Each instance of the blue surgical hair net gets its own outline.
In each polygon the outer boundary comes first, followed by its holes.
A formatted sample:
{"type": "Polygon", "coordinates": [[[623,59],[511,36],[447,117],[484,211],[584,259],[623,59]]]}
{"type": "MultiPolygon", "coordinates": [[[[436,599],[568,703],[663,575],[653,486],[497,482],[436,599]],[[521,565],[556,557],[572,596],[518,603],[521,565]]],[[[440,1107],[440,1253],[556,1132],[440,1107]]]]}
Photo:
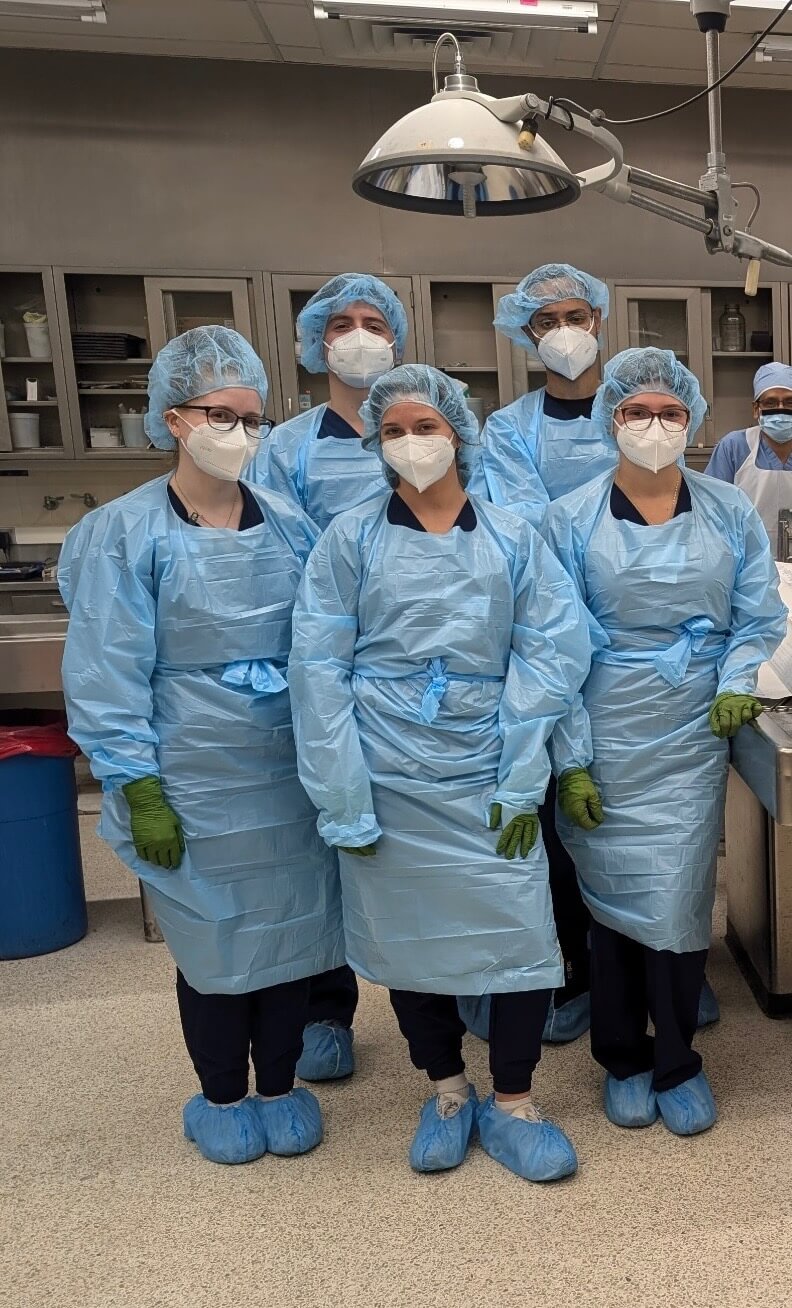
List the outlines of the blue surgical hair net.
{"type": "MultiPolygon", "coordinates": [[[[433,367],[423,364],[409,364],[395,368],[377,380],[372,387],[368,399],[362,406],[360,412],[364,423],[363,446],[374,451],[382,457],[380,433],[383,416],[392,405],[405,401],[412,401],[427,405],[437,411],[452,427],[460,441],[456,456],[457,468],[462,486],[466,485],[480,456],[479,422],[468,406],[462,383],[433,367]]],[[[391,485],[398,485],[398,474],[383,461],[383,473],[391,485]]]]}
{"type": "Polygon", "coordinates": [[[698,380],[677,358],[672,351],[650,347],[627,349],[614,357],[605,365],[604,378],[595,396],[591,419],[604,431],[612,435],[615,410],[628,398],[643,392],[659,392],[676,398],[691,412],[687,438],[689,445],[704,419],[707,408],[698,380]]]}
{"type": "Polygon", "coordinates": [[[301,345],[301,365],[312,374],[327,372],[323,345],[328,319],[356,302],[362,302],[375,308],[381,312],[394,335],[395,354],[398,360],[403,356],[408,334],[408,322],[406,313],[397,295],[381,280],[369,274],[347,273],[332,278],[313,295],[298,315],[297,330],[301,345]]]}
{"type": "Polygon", "coordinates": [[[159,352],[150,370],[148,384],[149,409],[145,419],[145,430],[152,443],[159,449],[174,449],[176,443],[163,416],[168,410],[214,391],[230,387],[243,387],[253,389],[259,394],[263,407],[266,403],[269,387],[264,365],[248,341],[235,330],[219,325],[210,325],[192,329],[169,341],[159,352]]]}
{"type": "Polygon", "coordinates": [[[784,388],[792,391],[792,367],[778,362],[772,362],[764,365],[758,369],[754,377],[753,392],[753,400],[758,400],[763,393],[774,388],[784,388]]]}
{"type": "Polygon", "coordinates": [[[604,320],[609,315],[609,293],[606,284],[570,264],[543,264],[523,278],[514,292],[501,297],[494,321],[495,328],[523,348],[536,355],[536,343],[524,330],[537,310],[565,299],[580,299],[586,301],[593,310],[600,309],[604,320]]]}

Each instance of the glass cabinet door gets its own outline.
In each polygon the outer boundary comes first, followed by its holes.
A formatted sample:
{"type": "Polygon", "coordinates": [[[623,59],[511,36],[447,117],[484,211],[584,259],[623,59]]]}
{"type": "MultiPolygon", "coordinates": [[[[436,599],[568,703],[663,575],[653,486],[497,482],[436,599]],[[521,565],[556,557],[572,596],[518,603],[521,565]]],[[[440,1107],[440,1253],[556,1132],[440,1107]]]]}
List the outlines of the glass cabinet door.
{"type": "Polygon", "coordinates": [[[705,370],[706,392],[713,408],[708,444],[714,444],[731,431],[752,426],[753,375],[758,368],[774,359],[785,360],[790,356],[786,316],[787,287],[779,282],[760,285],[755,296],[746,297],[741,282],[705,288],[702,301],[705,350],[705,370]],[[709,340],[712,348],[707,355],[706,346],[709,340]]]}
{"type": "MultiPolygon", "coordinates": [[[[546,372],[541,361],[535,353],[523,348],[501,333],[496,331],[495,337],[498,367],[498,377],[501,407],[507,405],[530,391],[537,390],[545,384],[546,372]]],[[[495,284],[493,288],[493,317],[501,298],[517,289],[515,284],[495,284]]]]}
{"type": "Polygon", "coordinates": [[[161,459],[161,452],[150,450],[143,423],[148,400],[147,384],[152,352],[143,275],[67,271],[57,274],[56,285],[64,347],[76,456],[99,460],[126,458],[161,459]]]}
{"type": "Polygon", "coordinates": [[[617,348],[621,350],[632,347],[654,347],[672,350],[686,366],[695,371],[695,363],[701,364],[703,351],[700,294],[699,288],[655,287],[639,288],[616,286],[617,348]]]}
{"type": "MultiPolygon", "coordinates": [[[[300,361],[300,343],[297,337],[296,324],[299,313],[311,297],[333,274],[273,274],[274,306],[284,419],[288,419],[319,404],[327,402],[329,393],[326,373],[312,374],[303,368],[300,361]]],[[[410,277],[385,277],[381,278],[399,298],[407,314],[409,329],[404,361],[411,362],[417,358],[413,285],[410,277]]]]}
{"type": "Polygon", "coordinates": [[[51,269],[0,270],[0,455],[20,461],[72,456],[71,429],[53,279],[51,269]]]}
{"type": "MultiPolygon", "coordinates": [[[[706,392],[705,353],[704,349],[701,290],[695,287],[652,286],[638,287],[617,285],[615,289],[616,352],[633,347],[643,348],[652,346],[673,351],[682,363],[695,374],[706,392]]],[[[696,438],[696,443],[703,445],[710,440],[711,419],[709,413],[696,438]]]]}
{"type": "Polygon", "coordinates": [[[253,343],[252,322],[247,280],[242,278],[165,277],[161,278],[148,277],[144,280],[153,355],[169,340],[195,327],[218,324],[235,329],[253,343]]]}

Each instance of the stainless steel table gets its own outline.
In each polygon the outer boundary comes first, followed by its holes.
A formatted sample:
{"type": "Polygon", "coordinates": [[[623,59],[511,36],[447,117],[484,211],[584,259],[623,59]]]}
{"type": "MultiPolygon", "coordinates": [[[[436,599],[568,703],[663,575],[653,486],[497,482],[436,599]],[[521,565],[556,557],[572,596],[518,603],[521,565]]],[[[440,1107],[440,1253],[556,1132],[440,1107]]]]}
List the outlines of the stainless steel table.
{"type": "Polygon", "coordinates": [[[732,758],[726,808],[727,942],[762,1008],[772,1017],[792,1014],[792,711],[785,709],[768,710],[754,725],[742,729],[732,741],[732,758]]]}

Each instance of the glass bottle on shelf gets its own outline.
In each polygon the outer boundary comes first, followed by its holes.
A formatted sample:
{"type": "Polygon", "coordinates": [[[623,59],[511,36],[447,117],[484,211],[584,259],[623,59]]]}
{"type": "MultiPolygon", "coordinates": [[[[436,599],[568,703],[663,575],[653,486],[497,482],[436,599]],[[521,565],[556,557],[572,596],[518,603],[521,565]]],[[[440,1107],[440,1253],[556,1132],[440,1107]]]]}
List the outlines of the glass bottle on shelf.
{"type": "Polygon", "coordinates": [[[725,352],[746,352],[746,324],[745,319],[736,303],[727,303],[719,319],[720,343],[721,350],[725,352]]]}

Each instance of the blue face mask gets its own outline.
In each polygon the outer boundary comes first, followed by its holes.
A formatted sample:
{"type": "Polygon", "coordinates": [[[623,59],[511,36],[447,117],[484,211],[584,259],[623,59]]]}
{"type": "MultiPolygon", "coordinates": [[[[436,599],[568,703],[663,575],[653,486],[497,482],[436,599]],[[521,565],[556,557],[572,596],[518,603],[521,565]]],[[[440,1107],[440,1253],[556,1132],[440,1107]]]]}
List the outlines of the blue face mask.
{"type": "Polygon", "coordinates": [[[787,442],[792,441],[792,412],[774,412],[772,413],[762,413],[759,419],[761,430],[772,439],[779,442],[787,442]]]}

